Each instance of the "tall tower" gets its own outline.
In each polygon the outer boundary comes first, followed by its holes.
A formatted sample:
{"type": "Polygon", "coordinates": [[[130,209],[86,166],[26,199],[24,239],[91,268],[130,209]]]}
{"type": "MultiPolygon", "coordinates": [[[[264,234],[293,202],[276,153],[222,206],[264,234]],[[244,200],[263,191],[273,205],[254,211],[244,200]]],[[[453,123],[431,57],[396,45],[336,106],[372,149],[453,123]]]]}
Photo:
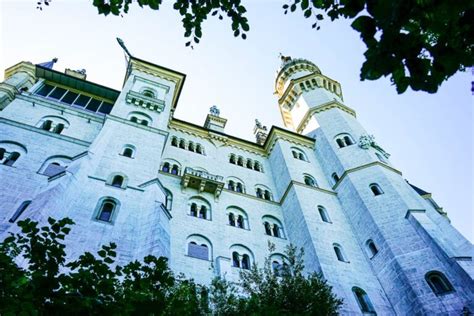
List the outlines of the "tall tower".
{"type": "MultiPolygon", "coordinates": [[[[436,204],[420,195],[403,177],[401,172],[394,167],[388,159],[389,155],[382,149],[357,121],[355,111],[344,104],[340,83],[324,75],[315,64],[307,60],[282,57],[282,64],[277,76],[275,85],[278,102],[285,126],[299,133],[308,135],[316,140],[315,155],[334,191],[360,250],[365,256],[371,267],[371,271],[376,277],[396,314],[459,314],[464,308],[474,312],[473,245],[451,226],[446,216],[436,204]],[[441,294],[433,283],[433,278],[450,290],[441,294]]],[[[352,275],[343,282],[359,282],[361,276],[352,275]]],[[[325,276],[331,281],[331,275],[325,276]]]]}

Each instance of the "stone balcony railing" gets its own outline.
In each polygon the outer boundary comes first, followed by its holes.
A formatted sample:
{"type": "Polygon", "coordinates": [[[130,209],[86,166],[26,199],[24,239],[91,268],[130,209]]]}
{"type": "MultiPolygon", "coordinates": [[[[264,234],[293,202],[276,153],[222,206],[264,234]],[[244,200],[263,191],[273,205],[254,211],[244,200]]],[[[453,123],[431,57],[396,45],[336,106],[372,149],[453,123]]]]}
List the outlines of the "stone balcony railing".
{"type": "Polygon", "coordinates": [[[129,91],[126,96],[126,102],[130,104],[132,104],[136,106],[145,108],[160,113],[164,110],[165,105],[164,101],[153,97],[149,97],[137,92],[133,91],[129,91]]]}
{"type": "Polygon", "coordinates": [[[184,171],[181,184],[183,188],[192,188],[196,189],[200,192],[208,192],[214,194],[216,198],[219,196],[222,191],[224,184],[222,176],[211,174],[205,171],[194,169],[187,166],[184,171]]]}

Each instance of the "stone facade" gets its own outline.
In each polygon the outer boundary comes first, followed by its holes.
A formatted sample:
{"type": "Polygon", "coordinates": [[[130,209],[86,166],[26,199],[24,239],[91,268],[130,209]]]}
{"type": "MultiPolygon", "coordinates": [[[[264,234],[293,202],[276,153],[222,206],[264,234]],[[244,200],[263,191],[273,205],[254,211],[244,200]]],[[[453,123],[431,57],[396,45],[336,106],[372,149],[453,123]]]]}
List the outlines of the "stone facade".
{"type": "Polygon", "coordinates": [[[117,242],[120,264],[149,254],[168,257],[172,270],[183,273],[201,283],[207,283],[217,274],[236,281],[238,272],[254,262],[261,265],[267,256],[281,265],[287,244],[305,247],[306,270],[321,272],[344,302],[341,313],[345,315],[375,314],[384,315],[455,315],[474,310],[474,284],[473,245],[451,226],[445,212],[435,203],[430,194],[408,183],[388,159],[389,155],[370,136],[358,122],[354,110],[345,106],[340,83],[324,75],[314,63],[303,59],[283,58],[275,83],[279,106],[286,129],[273,127],[269,130],[257,120],[255,144],[224,133],[226,121],[214,106],[202,127],[172,117],[185,79],[183,74],[131,56],[122,90],[118,91],[89,82],[73,74],[63,74],[45,66],[22,62],[6,70],[5,80],[0,86],[0,177],[3,189],[0,194],[0,236],[17,229],[15,222],[27,217],[43,222],[50,216],[57,218],[70,217],[76,223],[67,239],[69,255],[73,257],[85,251],[97,251],[102,244],[117,242]],[[275,252],[269,253],[268,242],[275,244],[275,252]]]}

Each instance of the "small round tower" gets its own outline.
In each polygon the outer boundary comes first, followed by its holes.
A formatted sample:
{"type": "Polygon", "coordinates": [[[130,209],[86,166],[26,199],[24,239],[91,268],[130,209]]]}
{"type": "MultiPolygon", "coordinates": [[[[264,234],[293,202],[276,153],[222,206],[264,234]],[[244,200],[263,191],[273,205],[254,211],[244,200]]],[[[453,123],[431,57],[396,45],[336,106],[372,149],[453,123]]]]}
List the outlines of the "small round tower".
{"type": "Polygon", "coordinates": [[[277,72],[275,83],[275,93],[278,97],[278,102],[284,123],[286,127],[300,133],[302,133],[307,125],[307,119],[311,114],[311,110],[334,101],[342,103],[343,99],[341,85],[336,81],[322,74],[318,66],[308,60],[300,58],[294,59],[288,56],[281,56],[281,64],[280,68],[277,72]]]}

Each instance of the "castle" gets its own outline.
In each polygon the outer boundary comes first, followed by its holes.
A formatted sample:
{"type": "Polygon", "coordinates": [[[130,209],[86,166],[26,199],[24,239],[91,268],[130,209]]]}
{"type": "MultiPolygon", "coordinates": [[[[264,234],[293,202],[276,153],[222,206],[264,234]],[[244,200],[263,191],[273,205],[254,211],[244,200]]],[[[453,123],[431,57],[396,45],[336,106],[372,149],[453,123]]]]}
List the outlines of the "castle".
{"type": "Polygon", "coordinates": [[[86,80],[86,72],[67,69],[65,73],[53,70],[54,61],[37,65],[21,62],[7,69],[4,82],[0,86],[0,237],[18,229],[15,223],[27,217],[44,223],[48,217],[70,217],[76,223],[66,241],[70,257],[77,256],[85,251],[96,252],[104,243],[117,242],[118,262],[122,264],[149,254],[168,257],[171,269],[204,284],[219,275],[236,281],[240,271],[269,257],[274,270],[284,263],[284,248],[291,243],[304,248],[306,269],[322,273],[344,304],[340,311],[344,315],[466,315],[474,311],[473,245],[451,226],[446,214],[426,191],[409,184],[389,159],[389,155],[357,121],[355,111],[345,104],[340,83],[326,76],[312,61],[283,57],[275,82],[277,101],[286,129],[275,127],[268,129],[256,120],[255,129],[256,142],[251,142],[224,133],[227,120],[213,106],[202,127],[173,117],[185,79],[185,74],[130,56],[122,90],[118,91],[86,80]],[[276,249],[269,253],[269,241],[276,249]]]}

